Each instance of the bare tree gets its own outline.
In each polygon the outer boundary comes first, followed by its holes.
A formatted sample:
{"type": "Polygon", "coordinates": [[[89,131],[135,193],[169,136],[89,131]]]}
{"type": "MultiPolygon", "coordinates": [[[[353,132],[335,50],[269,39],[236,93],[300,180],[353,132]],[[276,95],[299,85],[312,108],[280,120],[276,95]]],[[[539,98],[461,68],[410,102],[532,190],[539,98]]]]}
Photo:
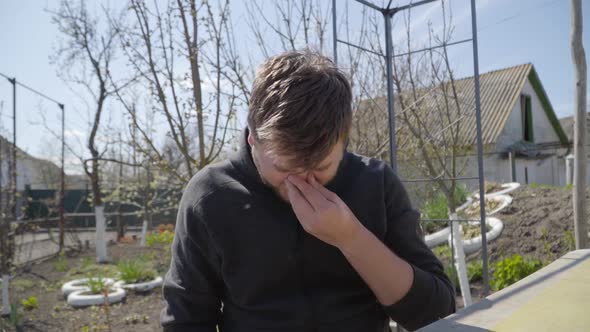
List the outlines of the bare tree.
{"type": "MultiPolygon", "coordinates": [[[[101,126],[101,122],[108,98],[115,92],[111,76],[111,71],[117,46],[118,30],[109,22],[101,22],[98,17],[90,16],[84,1],[64,0],[60,4],[59,9],[52,12],[52,21],[58,28],[62,37],[54,57],[54,61],[58,66],[58,74],[65,80],[72,83],[81,88],[91,99],[92,116],[90,132],[87,144],[91,159],[82,165],[91,182],[96,224],[96,253],[98,262],[106,262],[108,258],[104,235],[105,229],[104,207],[102,198],[100,173],[101,159],[106,150],[99,148],[97,138],[101,126]]],[[[108,13],[108,9],[103,8],[104,13],[108,13]]]]}
{"type": "Polygon", "coordinates": [[[168,1],[164,11],[160,11],[161,2],[155,1],[150,5],[140,0],[130,0],[131,19],[125,26],[121,25],[123,49],[132,68],[140,74],[142,85],[149,89],[152,99],[147,103],[164,122],[168,137],[182,157],[183,167],[173,167],[163,153],[163,147],[155,142],[142,121],[142,115],[127,93],[117,94],[131,118],[131,122],[143,142],[139,151],[147,156],[159,170],[175,176],[176,183],[183,184],[198,170],[217,159],[234,134],[230,124],[235,117],[237,108],[247,102],[246,85],[239,59],[233,45],[233,35],[229,21],[230,14],[229,1],[220,1],[216,7],[206,1],[199,5],[193,0],[168,1]],[[205,85],[212,88],[210,92],[204,90],[205,85]],[[224,80],[229,81],[229,87],[224,86],[224,80]],[[194,143],[193,136],[197,138],[194,143]]]}

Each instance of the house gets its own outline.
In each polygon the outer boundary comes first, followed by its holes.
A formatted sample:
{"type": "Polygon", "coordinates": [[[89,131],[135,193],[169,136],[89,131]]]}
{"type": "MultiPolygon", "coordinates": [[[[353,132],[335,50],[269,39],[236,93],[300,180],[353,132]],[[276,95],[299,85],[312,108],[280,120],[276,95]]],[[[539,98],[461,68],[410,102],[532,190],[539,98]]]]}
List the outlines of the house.
{"type": "MultiPolygon", "coordinates": [[[[28,190],[59,190],[61,183],[61,168],[50,161],[34,157],[16,146],[16,174],[17,182],[16,189],[19,194],[16,203],[17,216],[22,214],[21,207],[25,205],[24,201],[25,197],[24,192],[28,190]]],[[[0,135],[0,187],[2,190],[1,202],[5,208],[13,194],[9,192],[9,185],[11,182],[11,167],[13,158],[14,144],[0,135]]],[[[68,173],[65,177],[65,188],[69,190],[76,189],[84,189],[88,187],[88,181],[86,175],[69,175],[68,173]]]]}
{"type": "MultiPolygon", "coordinates": [[[[503,182],[537,183],[560,186],[565,184],[565,158],[570,152],[571,144],[555,113],[534,66],[529,63],[480,74],[481,117],[484,165],[484,176],[486,181],[503,182]]],[[[418,92],[419,97],[410,98],[424,114],[421,120],[424,127],[428,129],[424,135],[434,140],[436,135],[452,125],[457,125],[458,139],[456,144],[466,151],[457,158],[465,166],[459,176],[470,178],[478,175],[476,142],[477,143],[475,108],[474,77],[455,80],[457,103],[447,101],[445,108],[453,111],[464,108],[445,120],[440,120],[441,105],[446,102],[439,94],[431,92],[436,89],[422,88],[418,92]]],[[[412,141],[407,122],[400,121],[400,115],[410,107],[405,108],[401,100],[407,92],[402,92],[402,98],[396,96],[395,103],[398,155],[398,171],[401,177],[409,179],[416,176],[415,172],[408,176],[408,171],[413,169],[410,158],[417,158],[418,154],[403,155],[404,141],[412,141]]],[[[472,179],[464,182],[471,189],[477,188],[478,182],[472,179]]],[[[386,100],[382,98],[373,103],[386,110],[386,100]]]]}

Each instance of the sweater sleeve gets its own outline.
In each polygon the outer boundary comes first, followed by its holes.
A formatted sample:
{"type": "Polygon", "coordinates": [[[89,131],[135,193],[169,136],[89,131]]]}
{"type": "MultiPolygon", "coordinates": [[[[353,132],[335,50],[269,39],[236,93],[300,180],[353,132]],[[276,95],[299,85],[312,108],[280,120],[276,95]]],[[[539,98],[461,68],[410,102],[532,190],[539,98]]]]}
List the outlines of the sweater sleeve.
{"type": "Polygon", "coordinates": [[[171,249],[171,262],[163,284],[164,307],[161,313],[160,322],[165,332],[193,331],[198,332],[215,332],[221,316],[220,285],[220,261],[214,249],[211,237],[199,213],[198,200],[195,194],[198,190],[193,182],[185,190],[179,206],[173,243],[171,249]]]}
{"type": "Polygon", "coordinates": [[[386,166],[385,185],[388,226],[384,242],[394,253],[411,265],[414,275],[412,286],[406,295],[396,303],[384,307],[385,312],[396,322],[409,330],[414,330],[418,329],[455,312],[455,301],[454,290],[449,279],[445,273],[441,262],[425,244],[419,223],[420,213],[412,208],[408,195],[399,179],[390,168],[386,166]]]}

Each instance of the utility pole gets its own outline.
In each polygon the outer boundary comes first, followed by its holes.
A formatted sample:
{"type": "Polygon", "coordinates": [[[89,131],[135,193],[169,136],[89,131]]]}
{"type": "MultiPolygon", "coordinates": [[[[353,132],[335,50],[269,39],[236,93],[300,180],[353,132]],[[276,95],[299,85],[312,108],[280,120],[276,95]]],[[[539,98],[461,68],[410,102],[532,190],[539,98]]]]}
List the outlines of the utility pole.
{"type": "Polygon", "coordinates": [[[575,71],[575,104],[574,151],[575,160],[574,169],[573,207],[574,213],[574,225],[576,249],[581,249],[588,248],[588,242],[585,199],[586,195],[586,168],[588,159],[585,148],[586,136],[586,123],[587,69],[586,58],[582,40],[583,27],[582,4],[582,0],[571,0],[571,33],[570,37],[572,57],[575,71]]]}

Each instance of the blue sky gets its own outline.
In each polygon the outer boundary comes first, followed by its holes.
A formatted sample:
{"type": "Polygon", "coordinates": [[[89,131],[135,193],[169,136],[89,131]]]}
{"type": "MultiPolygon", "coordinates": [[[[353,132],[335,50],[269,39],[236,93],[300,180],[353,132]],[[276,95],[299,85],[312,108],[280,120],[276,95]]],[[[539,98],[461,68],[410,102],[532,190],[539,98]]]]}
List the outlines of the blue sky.
{"type": "MultiPolygon", "coordinates": [[[[569,46],[570,22],[570,0],[476,0],[478,10],[480,73],[528,62],[533,63],[559,117],[573,115],[573,68],[569,46]]],[[[55,66],[49,62],[58,33],[45,8],[56,8],[59,1],[21,0],[2,0],[0,4],[0,72],[21,81],[66,104],[67,116],[66,126],[69,137],[81,137],[88,128],[88,115],[84,103],[57,76],[55,66]]],[[[18,144],[31,154],[46,158],[55,159],[59,154],[59,144],[46,129],[39,125],[39,107],[44,110],[51,130],[59,131],[59,108],[19,88],[17,106],[18,117],[17,138],[18,144]]],[[[455,40],[469,38],[471,29],[468,0],[452,0],[456,27],[455,40]]],[[[0,77],[1,133],[11,135],[12,90],[10,85],[5,79],[0,77]]],[[[451,56],[460,77],[472,75],[472,56],[470,43],[453,48],[451,56]]],[[[413,14],[417,40],[423,33],[422,28],[428,20],[436,21],[436,5],[425,5],[413,14]]],[[[244,5],[242,1],[232,0],[232,13],[236,31],[244,31],[244,5]]],[[[584,43],[587,53],[590,46],[590,3],[584,0],[584,43]]],[[[252,42],[250,35],[240,39],[239,52],[249,52],[248,43],[252,42]]],[[[359,4],[350,1],[351,13],[362,8],[359,4]]],[[[394,38],[398,41],[404,33],[399,29],[394,29],[394,38]]],[[[405,4],[410,0],[394,0],[394,3],[405,4]]],[[[372,0],[378,6],[387,1],[372,0]]],[[[339,8],[344,5],[344,0],[339,0],[339,8]]]]}

